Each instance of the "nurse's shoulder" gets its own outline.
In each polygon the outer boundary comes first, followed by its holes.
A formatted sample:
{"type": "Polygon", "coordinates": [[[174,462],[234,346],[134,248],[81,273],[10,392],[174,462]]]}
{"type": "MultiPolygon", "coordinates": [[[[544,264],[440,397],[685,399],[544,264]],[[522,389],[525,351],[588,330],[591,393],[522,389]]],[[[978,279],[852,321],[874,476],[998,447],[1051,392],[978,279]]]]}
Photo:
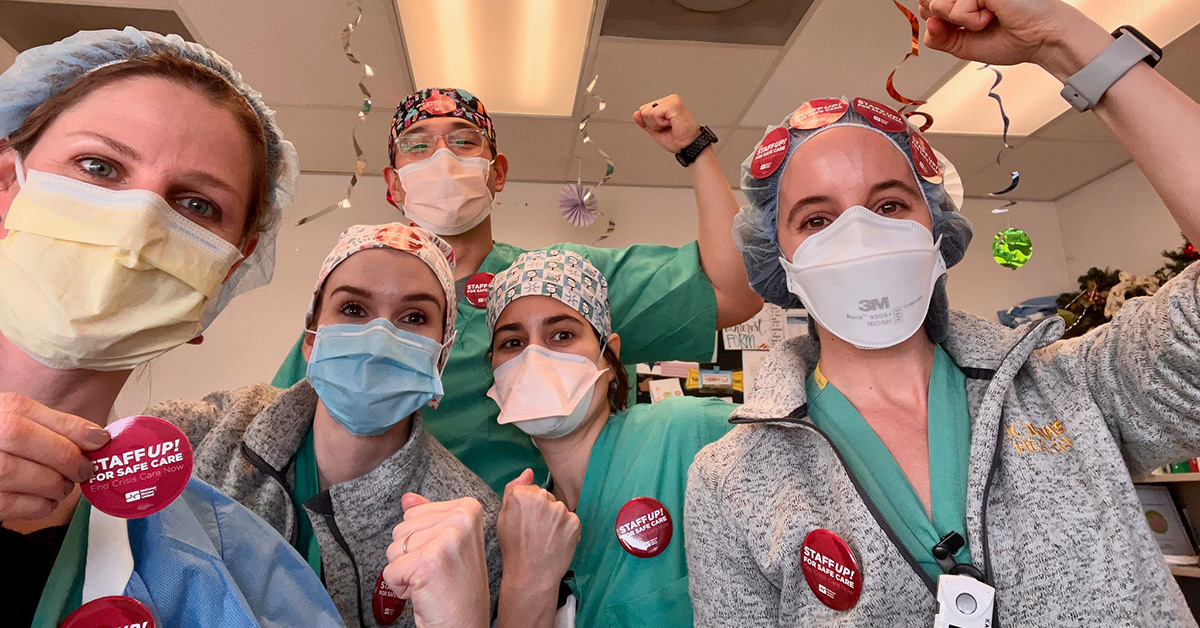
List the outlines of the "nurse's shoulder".
{"type": "Polygon", "coordinates": [[[634,433],[660,433],[671,439],[680,439],[686,433],[698,439],[698,446],[702,446],[720,438],[733,427],[729,422],[730,416],[739,406],[719,399],[681,396],[666,398],[655,404],[637,404],[630,407],[624,419],[626,429],[634,433]]]}
{"type": "Polygon", "coordinates": [[[307,417],[310,424],[317,397],[305,380],[288,389],[281,389],[262,383],[231,390],[211,393],[199,400],[189,399],[177,399],[161,402],[146,409],[145,414],[158,417],[173,423],[183,431],[194,449],[209,449],[212,443],[231,441],[236,446],[224,448],[231,453],[238,451],[236,445],[252,422],[270,408],[281,417],[307,417]]]}

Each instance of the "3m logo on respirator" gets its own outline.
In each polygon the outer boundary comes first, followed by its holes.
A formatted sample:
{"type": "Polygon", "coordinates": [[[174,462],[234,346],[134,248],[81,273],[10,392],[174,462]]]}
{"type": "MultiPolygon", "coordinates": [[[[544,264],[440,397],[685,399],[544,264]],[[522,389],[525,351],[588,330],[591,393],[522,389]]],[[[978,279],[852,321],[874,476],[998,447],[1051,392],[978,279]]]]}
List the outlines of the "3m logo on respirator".
{"type": "Polygon", "coordinates": [[[859,310],[863,312],[871,312],[883,310],[891,308],[888,296],[883,298],[859,300],[859,310]]]}

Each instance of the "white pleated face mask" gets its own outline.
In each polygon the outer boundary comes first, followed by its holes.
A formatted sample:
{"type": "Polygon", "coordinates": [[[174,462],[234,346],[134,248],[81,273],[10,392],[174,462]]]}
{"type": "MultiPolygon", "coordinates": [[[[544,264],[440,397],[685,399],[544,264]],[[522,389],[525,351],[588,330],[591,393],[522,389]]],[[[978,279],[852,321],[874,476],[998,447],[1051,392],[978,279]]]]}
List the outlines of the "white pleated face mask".
{"type": "Polygon", "coordinates": [[[804,240],[789,260],[781,256],[780,261],[785,271],[789,290],[799,298],[818,324],[840,338],[861,349],[878,349],[894,346],[913,336],[923,325],[936,282],[946,271],[945,262],[929,230],[916,221],[883,217],[861,206],[854,206],[842,213],[831,225],[804,240]]]}
{"type": "Polygon", "coordinates": [[[592,400],[596,383],[607,369],[600,370],[596,363],[583,356],[553,351],[537,345],[529,345],[521,354],[498,367],[494,374],[495,383],[487,393],[500,407],[499,424],[513,423],[528,435],[546,439],[560,438],[569,434],[579,427],[585,419],[592,400]]]}
{"type": "Polygon", "coordinates": [[[439,235],[458,235],[475,227],[491,214],[493,198],[488,185],[492,161],[482,157],[461,157],[442,147],[427,159],[408,164],[395,171],[405,194],[403,209],[407,217],[419,226],[439,235]]]}
{"type": "Polygon", "coordinates": [[[31,170],[24,176],[18,163],[19,189],[4,223],[9,233],[0,242],[0,333],[39,362],[56,369],[122,370],[132,368],[194,338],[202,331],[201,318],[208,301],[216,295],[231,267],[242,257],[236,247],[179,214],[160,195],[144,190],[111,190],[67,177],[31,170]]]}

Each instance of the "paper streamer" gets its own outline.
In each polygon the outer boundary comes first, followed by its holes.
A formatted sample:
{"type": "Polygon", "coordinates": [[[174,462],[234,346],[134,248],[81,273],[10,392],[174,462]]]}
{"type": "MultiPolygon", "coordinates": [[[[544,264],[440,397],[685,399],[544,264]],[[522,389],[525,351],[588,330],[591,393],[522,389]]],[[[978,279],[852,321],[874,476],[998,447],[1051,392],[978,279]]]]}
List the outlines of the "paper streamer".
{"type": "MultiPolygon", "coordinates": [[[[995,89],[1003,81],[1003,74],[997,69],[989,65],[984,65],[978,69],[990,69],[995,75],[995,79],[988,92],[988,96],[997,102],[1003,125],[1002,137],[1003,147],[997,154],[995,162],[1003,168],[1002,159],[1005,152],[1014,148],[1007,139],[1010,126],[1010,119],[1007,115],[1001,98],[995,89]]],[[[1011,172],[1011,179],[1009,185],[1003,189],[989,194],[991,196],[1000,196],[1008,193],[1017,188],[1020,182],[1020,172],[1015,170],[1011,172]]],[[[1015,201],[1009,201],[1005,208],[1015,205],[1015,201]]]]}
{"type": "Polygon", "coordinates": [[[362,62],[356,58],[351,49],[351,38],[363,15],[363,0],[355,0],[351,2],[357,11],[357,17],[342,30],[341,39],[343,51],[351,63],[363,66],[363,72],[357,84],[364,97],[362,105],[357,115],[358,119],[352,130],[351,138],[356,158],[355,168],[348,185],[345,197],[341,200],[299,220],[297,226],[303,225],[319,218],[339,208],[350,208],[352,192],[366,168],[366,159],[357,137],[357,131],[372,109],[372,96],[365,83],[367,78],[373,77],[373,70],[370,65],[362,62]]]}
{"type": "Polygon", "coordinates": [[[599,214],[597,199],[589,194],[590,190],[580,183],[566,185],[560,194],[559,201],[559,206],[564,218],[573,225],[577,227],[587,227],[593,224],[599,214]]]}
{"type": "MultiPolygon", "coordinates": [[[[583,144],[592,144],[605,160],[606,170],[602,178],[594,185],[589,188],[585,188],[581,201],[585,206],[593,201],[594,191],[612,178],[615,169],[613,160],[606,152],[597,145],[587,132],[588,122],[592,117],[606,109],[606,101],[595,93],[594,89],[599,77],[597,74],[584,91],[598,102],[597,110],[583,116],[579,123],[579,130],[583,144]]],[[[606,230],[593,244],[600,242],[611,236],[615,229],[615,222],[597,209],[596,213],[608,220],[608,226],[606,230]]],[[[576,184],[582,186],[581,182],[576,184]]]]}
{"type": "Polygon", "coordinates": [[[897,65],[887,77],[885,85],[887,92],[891,98],[901,104],[899,112],[907,118],[914,116],[920,116],[925,120],[918,130],[923,132],[929,129],[933,123],[933,117],[928,113],[917,111],[905,111],[910,108],[914,109],[927,103],[927,101],[908,98],[900,93],[894,86],[894,77],[901,66],[910,58],[919,57],[919,22],[916,15],[897,0],[893,0],[894,5],[902,12],[909,22],[911,30],[911,49],[897,65]]]}

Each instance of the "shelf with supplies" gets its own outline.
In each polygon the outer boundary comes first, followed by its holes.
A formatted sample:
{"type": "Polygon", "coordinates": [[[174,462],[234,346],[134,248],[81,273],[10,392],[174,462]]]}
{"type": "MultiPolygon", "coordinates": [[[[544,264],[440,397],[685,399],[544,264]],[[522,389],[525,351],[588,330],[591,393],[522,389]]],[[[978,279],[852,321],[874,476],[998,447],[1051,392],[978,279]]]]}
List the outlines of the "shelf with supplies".
{"type": "Polygon", "coordinates": [[[1179,577],[1200,578],[1200,566],[1190,565],[1169,565],[1170,570],[1173,575],[1179,577]]]}
{"type": "Polygon", "coordinates": [[[1136,476],[1133,476],[1132,481],[1136,484],[1178,483],[1179,482],[1195,482],[1200,481],[1200,473],[1189,472],[1187,473],[1154,473],[1136,476]]]}

